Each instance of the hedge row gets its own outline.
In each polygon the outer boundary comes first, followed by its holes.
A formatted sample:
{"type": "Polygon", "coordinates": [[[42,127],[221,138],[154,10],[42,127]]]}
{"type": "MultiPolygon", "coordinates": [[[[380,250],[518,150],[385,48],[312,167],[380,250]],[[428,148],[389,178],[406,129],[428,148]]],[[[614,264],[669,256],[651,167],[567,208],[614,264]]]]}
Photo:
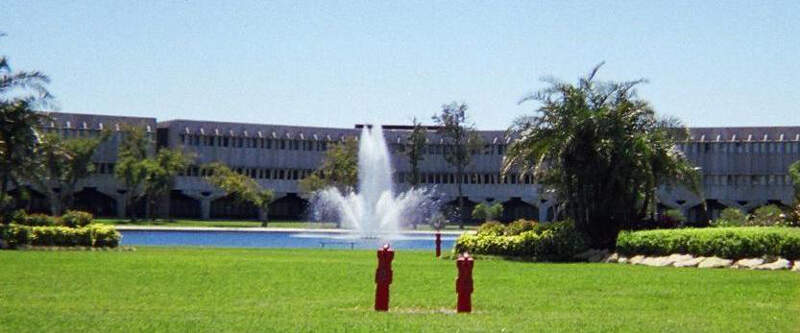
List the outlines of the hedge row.
{"type": "Polygon", "coordinates": [[[67,210],[62,216],[58,217],[41,214],[27,214],[22,210],[18,210],[11,215],[10,220],[10,224],[14,224],[30,226],[63,226],[76,228],[86,226],[92,223],[94,219],[93,215],[87,212],[72,210],[67,210]]]}
{"type": "Polygon", "coordinates": [[[43,246],[79,246],[102,247],[117,247],[121,239],[121,234],[112,226],[107,225],[91,224],[85,227],[75,228],[56,226],[28,226],[12,224],[1,228],[0,231],[0,236],[7,247],[14,248],[20,245],[43,246]]]}
{"type": "Polygon", "coordinates": [[[780,256],[791,260],[800,259],[800,229],[796,228],[772,227],[734,227],[730,228],[695,228],[664,230],[651,230],[620,233],[617,243],[617,251],[622,254],[629,255],[668,255],[676,253],[691,254],[697,256],[715,256],[724,258],[735,259],[769,256],[780,256]]]}
{"type": "Polygon", "coordinates": [[[489,228],[484,228],[487,232],[480,232],[476,234],[462,234],[456,241],[454,249],[455,253],[469,252],[473,254],[494,255],[529,258],[537,260],[550,261],[566,261],[573,260],[574,255],[584,251],[588,248],[587,242],[575,229],[573,224],[568,222],[552,222],[554,223],[541,224],[533,230],[525,231],[517,235],[506,235],[494,232],[488,232],[489,228]]]}

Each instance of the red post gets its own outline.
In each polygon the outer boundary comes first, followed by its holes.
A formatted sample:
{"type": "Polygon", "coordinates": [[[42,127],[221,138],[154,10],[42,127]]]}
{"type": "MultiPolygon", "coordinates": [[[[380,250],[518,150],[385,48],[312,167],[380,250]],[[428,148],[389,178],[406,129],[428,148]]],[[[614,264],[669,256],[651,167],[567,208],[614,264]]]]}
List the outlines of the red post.
{"type": "Polygon", "coordinates": [[[436,256],[438,259],[441,255],[441,233],[437,231],[435,235],[435,242],[436,252],[436,256]]]}
{"type": "Polygon", "coordinates": [[[473,291],[473,286],[472,271],[474,264],[474,259],[466,252],[462,255],[460,255],[456,262],[458,270],[458,277],[456,280],[456,291],[458,295],[457,312],[462,313],[467,313],[471,312],[471,294],[473,291]]]}
{"type": "Polygon", "coordinates": [[[392,282],[392,275],[391,262],[394,256],[394,250],[390,248],[389,244],[385,244],[382,248],[377,251],[378,265],[375,276],[375,282],[377,285],[376,289],[374,309],[377,311],[388,311],[389,305],[389,286],[392,282]]]}

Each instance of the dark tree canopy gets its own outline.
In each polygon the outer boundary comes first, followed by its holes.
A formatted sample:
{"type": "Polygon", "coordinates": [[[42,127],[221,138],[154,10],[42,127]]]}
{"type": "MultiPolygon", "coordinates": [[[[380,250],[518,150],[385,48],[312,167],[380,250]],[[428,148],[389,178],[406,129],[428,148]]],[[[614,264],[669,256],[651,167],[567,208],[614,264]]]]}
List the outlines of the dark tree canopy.
{"type": "Polygon", "coordinates": [[[519,117],[508,131],[516,138],[511,144],[504,159],[503,172],[517,171],[523,174],[531,174],[546,186],[556,190],[567,215],[574,220],[578,229],[590,238],[593,246],[599,248],[613,248],[620,229],[646,217],[654,209],[656,189],[662,185],[684,185],[699,194],[698,172],[676,147],[676,143],[687,138],[688,130],[673,118],[658,118],[648,102],[637,97],[634,88],[644,80],[621,82],[597,82],[594,77],[601,66],[597,66],[591,73],[576,84],[547,80],[550,86],[522,99],[520,103],[531,101],[539,102],[540,106],[534,115],[519,117]]]}
{"type": "MultiPolygon", "coordinates": [[[[22,182],[35,178],[36,163],[35,158],[38,142],[36,128],[49,117],[40,111],[47,110],[52,97],[46,88],[49,78],[39,71],[13,71],[6,56],[0,56],[0,218],[6,216],[13,206],[13,200],[8,191],[13,186],[19,187],[22,182]]],[[[0,32],[0,37],[5,35],[0,32]]]]}

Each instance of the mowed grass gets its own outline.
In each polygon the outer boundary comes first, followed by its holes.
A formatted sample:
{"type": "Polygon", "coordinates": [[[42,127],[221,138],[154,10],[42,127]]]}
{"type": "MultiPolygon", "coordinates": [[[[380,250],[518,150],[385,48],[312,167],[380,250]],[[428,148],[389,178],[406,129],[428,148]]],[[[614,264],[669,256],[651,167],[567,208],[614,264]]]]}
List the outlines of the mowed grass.
{"type": "MultiPolygon", "coordinates": [[[[142,226],[189,227],[252,228],[261,227],[261,221],[243,220],[210,220],[176,219],[172,220],[158,219],[153,220],[147,219],[138,219],[134,221],[127,219],[100,218],[95,220],[96,223],[125,226],[142,226]]],[[[289,228],[312,229],[336,229],[336,224],[332,222],[285,221],[269,221],[268,228],[289,228]]],[[[442,229],[455,231],[460,230],[458,225],[447,225],[442,229]]],[[[434,229],[429,225],[419,225],[416,230],[420,230],[429,231],[434,229]]],[[[475,230],[479,227],[475,225],[466,225],[463,230],[475,230]]],[[[415,230],[412,228],[406,228],[409,230],[415,230]]]]}
{"type": "MultiPolygon", "coordinates": [[[[204,220],[182,219],[167,220],[161,219],[152,220],[148,219],[138,219],[134,221],[127,219],[96,219],[95,222],[105,224],[128,226],[139,226],[194,227],[244,228],[252,228],[261,227],[261,221],[243,220],[204,220]]],[[[336,227],[335,223],[327,222],[284,221],[269,221],[268,228],[291,228],[314,229],[328,229],[336,227]]]]}
{"type": "Polygon", "coordinates": [[[141,248],[134,252],[76,252],[0,251],[0,331],[12,332],[155,331],[364,331],[570,331],[723,331],[797,332],[800,322],[800,273],[780,272],[662,268],[608,264],[543,264],[496,260],[477,260],[475,267],[474,314],[454,314],[456,264],[451,260],[433,258],[431,252],[399,251],[395,255],[390,313],[373,312],[375,251],[170,248],[141,248]]]}

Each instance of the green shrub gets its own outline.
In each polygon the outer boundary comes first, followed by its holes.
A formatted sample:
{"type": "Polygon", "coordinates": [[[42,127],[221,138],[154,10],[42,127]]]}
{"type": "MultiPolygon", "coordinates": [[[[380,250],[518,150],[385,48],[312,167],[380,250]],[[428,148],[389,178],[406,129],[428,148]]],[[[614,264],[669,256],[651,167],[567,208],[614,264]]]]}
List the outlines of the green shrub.
{"type": "Polygon", "coordinates": [[[669,209],[664,212],[659,219],[657,227],[660,228],[676,228],[685,224],[687,220],[683,213],[678,209],[669,209]]]}
{"type": "Polygon", "coordinates": [[[483,234],[502,235],[505,231],[505,227],[502,223],[495,221],[489,221],[482,224],[477,231],[478,234],[483,234]]]}
{"type": "Polygon", "coordinates": [[[722,210],[718,219],[711,222],[711,225],[715,227],[728,227],[743,226],[747,223],[747,218],[746,214],[737,208],[729,207],[722,210]]]}
{"type": "Polygon", "coordinates": [[[626,255],[667,255],[677,253],[691,254],[698,256],[715,256],[732,259],[768,256],[781,256],[791,260],[800,258],[800,230],[793,228],[771,227],[772,228],[737,227],[733,228],[694,228],[667,230],[651,230],[620,233],[617,243],[617,251],[626,255]]]}
{"type": "Polygon", "coordinates": [[[776,205],[766,205],[759,208],[755,210],[747,224],[753,226],[784,226],[788,224],[788,221],[784,212],[776,205]]]}
{"type": "Polygon", "coordinates": [[[468,252],[477,254],[532,258],[536,260],[549,261],[569,261],[576,254],[586,250],[588,246],[584,237],[575,230],[573,222],[553,222],[544,224],[539,224],[530,230],[522,232],[517,235],[503,235],[494,229],[490,232],[486,232],[474,234],[463,234],[457,239],[454,249],[456,253],[468,252]]]}
{"type": "Polygon", "coordinates": [[[490,221],[495,219],[499,217],[503,214],[503,206],[499,203],[495,203],[494,205],[490,205],[486,203],[479,203],[473,208],[472,215],[473,218],[484,221],[490,221]]]}
{"type": "Polygon", "coordinates": [[[518,219],[505,227],[505,235],[518,235],[525,231],[529,231],[534,229],[538,223],[532,220],[518,219]]]}
{"type": "Polygon", "coordinates": [[[53,226],[57,224],[58,219],[54,217],[48,215],[42,214],[31,214],[27,215],[18,216],[19,220],[13,222],[20,224],[30,226],[53,226]]]}
{"type": "Polygon", "coordinates": [[[86,226],[93,222],[93,214],[86,212],[69,210],[61,216],[61,220],[62,224],[68,227],[74,227],[72,228],[82,227],[86,226]]]}
{"type": "Polygon", "coordinates": [[[44,246],[80,246],[103,247],[114,247],[118,246],[121,239],[121,235],[113,226],[107,225],[92,224],[84,227],[74,228],[59,226],[29,226],[13,224],[4,228],[0,234],[7,245],[13,248],[21,245],[44,246]]]}

